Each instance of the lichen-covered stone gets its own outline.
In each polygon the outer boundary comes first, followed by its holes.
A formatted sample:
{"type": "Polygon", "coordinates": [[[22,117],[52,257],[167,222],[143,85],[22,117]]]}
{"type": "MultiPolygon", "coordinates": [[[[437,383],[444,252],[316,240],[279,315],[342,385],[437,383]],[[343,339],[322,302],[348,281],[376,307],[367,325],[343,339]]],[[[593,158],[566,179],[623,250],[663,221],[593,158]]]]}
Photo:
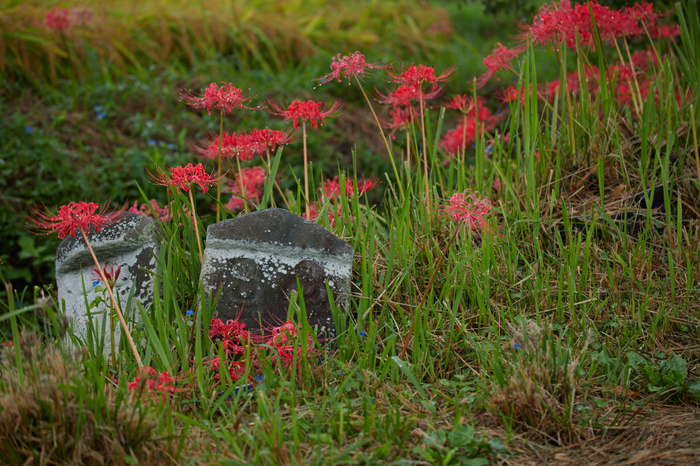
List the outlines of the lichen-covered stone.
{"type": "MultiPolygon", "coordinates": [[[[125,314],[133,316],[137,314],[135,306],[137,301],[146,306],[151,303],[153,296],[153,276],[141,268],[155,272],[157,255],[160,243],[156,235],[158,224],[153,218],[139,214],[127,213],[116,222],[103,228],[98,233],[91,229],[88,234],[88,238],[98,260],[103,267],[108,264],[116,269],[121,266],[119,277],[114,287],[114,291],[125,314]],[[133,285],[134,288],[133,307],[129,309],[124,309],[133,285]]],[[[75,238],[67,236],[60,245],[56,253],[56,276],[60,306],[65,306],[66,316],[70,319],[76,335],[86,341],[89,318],[86,309],[86,303],[92,303],[99,294],[93,285],[100,285],[93,273],[95,265],[82,237],[77,234],[75,238]]],[[[103,322],[108,308],[107,303],[102,303],[89,311],[93,314],[93,323],[97,335],[101,335],[103,322]]],[[[106,354],[110,344],[109,323],[105,322],[104,349],[106,354]]],[[[121,327],[117,320],[115,336],[117,343],[121,333],[121,327]]]]}
{"type": "Polygon", "coordinates": [[[244,215],[209,226],[200,277],[206,293],[220,294],[215,316],[225,321],[239,316],[249,329],[259,329],[286,321],[290,295],[297,289],[297,276],[304,292],[304,300],[309,323],[327,338],[334,338],[335,328],[327,294],[326,281],[332,290],[335,302],[343,308],[347,302],[352,268],[353,247],[319,226],[283,209],[274,208],[244,215]]]}

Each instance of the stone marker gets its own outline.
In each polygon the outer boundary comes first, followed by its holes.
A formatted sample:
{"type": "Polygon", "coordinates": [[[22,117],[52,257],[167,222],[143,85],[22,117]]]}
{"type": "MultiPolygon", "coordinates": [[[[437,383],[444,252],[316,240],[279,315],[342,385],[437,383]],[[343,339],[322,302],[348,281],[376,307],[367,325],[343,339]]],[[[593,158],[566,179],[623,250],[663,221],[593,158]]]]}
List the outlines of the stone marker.
{"type": "MultiPolygon", "coordinates": [[[[114,288],[114,292],[126,317],[137,315],[136,300],[146,307],[153,299],[153,276],[139,268],[155,271],[157,255],[160,243],[155,234],[158,228],[158,222],[150,217],[139,214],[127,213],[116,222],[96,232],[91,228],[88,234],[88,238],[98,260],[103,267],[107,264],[115,269],[121,265],[121,270],[114,288]],[[132,285],[135,285],[132,309],[125,309],[132,285]]],[[[103,293],[96,293],[94,285],[100,285],[92,271],[96,267],[81,235],[75,237],[67,236],[59,246],[56,253],[56,277],[58,289],[59,306],[63,307],[64,302],[66,315],[71,321],[75,334],[87,341],[88,316],[86,310],[85,288],[88,304],[103,293]]],[[[102,322],[108,313],[102,313],[93,317],[93,323],[98,336],[102,333],[102,322]]],[[[104,353],[107,357],[110,352],[110,328],[107,320],[105,327],[104,353]]],[[[109,298],[105,292],[106,301],[91,309],[91,313],[107,311],[109,298]]],[[[119,321],[115,318],[115,343],[118,344],[121,331],[119,321]]]]}
{"type": "Polygon", "coordinates": [[[221,290],[214,316],[224,321],[238,317],[251,330],[258,330],[270,325],[279,325],[287,320],[287,313],[292,292],[297,291],[297,276],[303,289],[308,322],[327,338],[335,338],[335,328],[326,289],[326,280],[332,291],[336,304],[344,308],[348,300],[354,248],[320,226],[286,210],[271,208],[209,225],[201,271],[201,279],[205,292],[211,292],[214,297],[221,290]]]}

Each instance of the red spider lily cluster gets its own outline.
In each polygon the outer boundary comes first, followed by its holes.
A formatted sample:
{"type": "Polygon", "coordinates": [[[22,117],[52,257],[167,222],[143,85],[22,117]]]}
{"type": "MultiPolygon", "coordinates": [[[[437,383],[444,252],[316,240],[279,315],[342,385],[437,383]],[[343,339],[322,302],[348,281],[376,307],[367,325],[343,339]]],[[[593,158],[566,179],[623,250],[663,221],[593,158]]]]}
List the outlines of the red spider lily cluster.
{"type": "Polygon", "coordinates": [[[54,31],[64,31],[68,29],[72,26],[90,23],[93,19],[94,16],[91,8],[77,8],[65,9],[56,7],[51,9],[46,15],[43,23],[41,24],[54,31]]]}
{"type": "Polygon", "coordinates": [[[591,47],[595,44],[595,34],[594,21],[603,42],[611,42],[633,36],[640,36],[655,28],[657,22],[661,15],[653,11],[653,5],[647,2],[639,2],[632,6],[617,10],[601,5],[596,1],[572,5],[569,0],[562,0],[558,3],[546,4],[541,7],[532,24],[523,26],[524,32],[523,39],[529,39],[536,43],[554,45],[564,42],[568,48],[575,49],[577,42],[582,46],[591,47]]]}
{"type": "MultiPolygon", "coordinates": [[[[345,196],[354,196],[357,192],[357,196],[361,196],[370,190],[378,186],[379,182],[376,178],[367,178],[358,180],[348,179],[345,180],[345,186],[341,187],[338,176],[321,182],[318,189],[324,198],[332,201],[332,204],[327,209],[329,221],[331,226],[335,226],[336,220],[341,218],[342,214],[342,206],[338,199],[344,191],[345,196]]],[[[321,207],[317,203],[311,205],[310,213],[308,220],[313,221],[317,219],[321,207]]]]}
{"type": "Polygon", "coordinates": [[[150,399],[155,401],[159,400],[166,404],[167,396],[175,394],[180,390],[175,387],[175,380],[165,371],[159,374],[156,370],[149,366],[139,367],[136,377],[133,382],[128,383],[128,390],[141,398],[145,402],[150,399]]]}
{"type": "Polygon", "coordinates": [[[174,168],[170,168],[170,174],[162,171],[147,171],[147,173],[155,185],[170,186],[176,187],[178,194],[182,188],[186,193],[194,184],[198,184],[205,194],[211,185],[215,184],[221,180],[223,176],[213,176],[206,172],[201,162],[196,166],[189,162],[185,167],[179,166],[174,168]]]}
{"type": "Polygon", "coordinates": [[[234,211],[243,210],[245,205],[244,198],[250,201],[256,202],[260,200],[263,194],[263,190],[266,174],[265,170],[261,167],[255,167],[243,168],[236,176],[233,180],[229,181],[228,186],[229,191],[233,194],[226,206],[229,210],[234,211]],[[245,190],[241,193],[241,187],[245,190]]]}
{"type": "Polygon", "coordinates": [[[492,53],[483,59],[483,63],[486,67],[488,71],[477,80],[477,87],[480,88],[484,86],[491,78],[496,76],[497,72],[503,69],[509,70],[515,74],[517,74],[510,65],[510,62],[525,50],[525,46],[521,45],[510,49],[504,46],[500,43],[497,43],[492,53]]]}
{"type": "MultiPolygon", "coordinates": [[[[366,178],[361,180],[346,179],[344,192],[348,196],[354,196],[355,192],[360,196],[372,189],[376,187],[379,183],[376,178],[366,178]]],[[[319,191],[327,198],[331,199],[339,197],[341,194],[341,187],[338,175],[332,179],[326,180],[320,183],[319,191]]]]}
{"type": "Polygon", "coordinates": [[[75,238],[75,230],[82,230],[87,233],[91,227],[96,231],[100,231],[105,226],[116,222],[121,216],[119,212],[110,211],[106,206],[100,207],[98,203],[81,201],[70,203],[60,207],[55,215],[46,209],[40,209],[35,206],[30,210],[30,214],[26,218],[28,225],[35,229],[37,234],[48,234],[57,232],[60,239],[64,239],[68,234],[75,238]]]}
{"type": "Polygon", "coordinates": [[[436,75],[434,68],[420,64],[416,66],[413,64],[399,73],[397,73],[392,69],[387,72],[387,75],[390,80],[405,86],[418,89],[425,83],[429,84],[431,92],[438,88],[438,82],[444,82],[453,79],[456,75],[456,67],[452,66],[443,71],[440,75],[436,75]]]}
{"type": "Polygon", "coordinates": [[[267,150],[274,150],[280,145],[286,145],[297,141],[297,135],[289,131],[266,129],[254,129],[249,132],[229,133],[224,131],[221,137],[217,136],[213,138],[209,144],[205,147],[196,147],[194,148],[198,155],[209,160],[214,160],[218,158],[220,153],[224,159],[231,158],[237,158],[242,161],[251,160],[256,156],[267,150]]]}
{"type": "Polygon", "coordinates": [[[309,122],[312,129],[316,129],[319,125],[323,126],[325,123],[325,118],[334,117],[339,115],[343,106],[342,102],[337,101],[325,104],[311,100],[304,101],[297,99],[288,105],[286,109],[277,105],[273,102],[269,101],[270,106],[275,110],[270,112],[275,115],[282,116],[287,121],[293,121],[293,125],[295,129],[299,129],[299,121],[305,122],[309,122]]]}
{"type": "Polygon", "coordinates": [[[141,206],[138,205],[138,201],[134,201],[134,205],[128,209],[128,212],[132,213],[145,215],[153,217],[152,213],[155,213],[155,218],[159,219],[162,222],[168,222],[171,217],[169,207],[167,206],[160,208],[156,200],[154,199],[149,200],[150,208],[148,204],[141,204],[141,206]]]}
{"type": "Polygon", "coordinates": [[[443,212],[451,217],[453,221],[473,231],[481,231],[487,224],[485,217],[489,212],[491,208],[491,204],[487,197],[480,198],[478,193],[470,193],[468,189],[463,192],[454,194],[442,208],[443,212]]]}
{"type": "Polygon", "coordinates": [[[338,53],[337,56],[332,58],[331,73],[317,79],[320,85],[337,79],[341,83],[341,74],[350,81],[353,77],[358,78],[365,78],[365,68],[372,69],[384,69],[389,67],[389,65],[382,65],[366,63],[364,54],[357,51],[347,56],[342,56],[338,53]]]}
{"type": "Polygon", "coordinates": [[[417,121],[416,117],[417,117],[415,109],[411,107],[402,108],[397,106],[389,109],[391,120],[382,123],[390,129],[391,129],[391,137],[395,139],[395,134],[397,130],[407,130],[417,121]]]}
{"type": "Polygon", "coordinates": [[[224,358],[217,356],[203,360],[212,372],[215,380],[219,383],[221,375],[221,365],[225,362],[230,377],[233,382],[240,380],[247,373],[249,382],[254,380],[256,376],[260,376],[260,361],[264,359],[269,360],[272,365],[286,371],[297,369],[301,359],[301,351],[305,350],[307,355],[312,356],[316,353],[313,338],[310,334],[305,342],[300,342],[301,326],[289,321],[279,326],[273,326],[265,331],[269,336],[259,335],[253,336],[245,329],[246,325],[237,319],[229,320],[225,323],[219,319],[212,319],[209,331],[209,338],[216,343],[221,343],[224,358]],[[303,345],[307,345],[305,349],[301,349],[303,345]]]}
{"type": "Polygon", "coordinates": [[[202,95],[197,95],[190,92],[181,92],[182,101],[195,108],[205,108],[210,115],[212,108],[218,110],[222,113],[230,113],[235,109],[242,110],[240,109],[256,110],[256,108],[245,105],[248,101],[252,100],[252,96],[244,94],[242,90],[234,87],[232,83],[222,83],[221,87],[212,82],[202,95]]]}
{"type": "Polygon", "coordinates": [[[485,104],[484,100],[477,98],[476,100],[471,97],[464,95],[456,95],[445,106],[448,108],[452,108],[460,111],[463,116],[461,124],[445,133],[440,142],[440,147],[448,154],[454,155],[466,150],[466,147],[475,142],[477,138],[477,134],[482,135],[486,132],[493,130],[501,119],[500,115],[493,115],[485,104]]]}

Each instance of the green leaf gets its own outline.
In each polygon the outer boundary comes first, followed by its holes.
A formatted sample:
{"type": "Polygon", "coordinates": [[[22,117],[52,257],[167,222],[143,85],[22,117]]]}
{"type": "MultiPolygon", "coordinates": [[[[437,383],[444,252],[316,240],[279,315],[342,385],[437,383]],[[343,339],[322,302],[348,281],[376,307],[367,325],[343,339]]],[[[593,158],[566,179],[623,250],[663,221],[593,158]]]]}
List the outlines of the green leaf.
{"type": "Polygon", "coordinates": [[[472,443],[474,439],[475,430],[473,426],[469,425],[460,425],[453,430],[449,435],[448,438],[452,446],[457,447],[463,447],[468,445],[472,443]]]}
{"type": "Polygon", "coordinates": [[[474,458],[462,463],[466,466],[488,466],[490,463],[488,459],[484,458],[474,458]]]}
{"type": "Polygon", "coordinates": [[[411,370],[408,363],[395,356],[390,357],[397,365],[402,371],[420,394],[425,398],[427,398],[426,393],[421,385],[418,381],[416,377],[411,370]]]}
{"type": "Polygon", "coordinates": [[[671,357],[663,361],[659,365],[663,380],[669,386],[682,386],[687,376],[687,363],[680,355],[673,353],[671,357]]]}
{"type": "Polygon", "coordinates": [[[700,401],[700,383],[696,382],[688,386],[688,393],[698,401],[700,401]]]}

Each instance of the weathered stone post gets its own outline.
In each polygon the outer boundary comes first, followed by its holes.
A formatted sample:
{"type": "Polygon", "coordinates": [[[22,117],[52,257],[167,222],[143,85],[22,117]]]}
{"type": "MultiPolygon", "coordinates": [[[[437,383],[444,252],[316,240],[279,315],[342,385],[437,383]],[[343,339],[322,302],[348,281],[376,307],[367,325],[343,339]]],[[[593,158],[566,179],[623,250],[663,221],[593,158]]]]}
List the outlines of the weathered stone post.
{"type": "Polygon", "coordinates": [[[302,287],[308,320],[326,338],[335,338],[335,329],[326,288],[328,282],[336,303],[344,309],[348,301],[353,255],[353,247],[319,226],[283,209],[273,208],[244,215],[209,226],[201,272],[201,281],[205,290],[214,296],[221,291],[214,316],[224,321],[238,317],[251,331],[271,325],[278,325],[286,321],[290,295],[297,290],[297,276],[302,287]]]}
{"type": "MultiPolygon", "coordinates": [[[[122,307],[126,305],[132,286],[135,286],[133,306],[130,310],[121,307],[125,314],[134,314],[136,300],[146,307],[153,300],[153,276],[140,268],[155,271],[156,259],[160,244],[156,234],[158,227],[157,221],[147,216],[139,214],[127,213],[115,223],[104,227],[101,231],[97,232],[91,229],[88,233],[88,238],[101,265],[110,264],[115,270],[121,265],[120,273],[114,288],[114,292],[122,307]]],[[[67,236],[56,251],[56,277],[58,289],[59,306],[65,311],[77,336],[86,340],[89,322],[86,304],[93,302],[100,293],[96,293],[95,286],[99,284],[98,278],[93,275],[94,262],[82,238],[67,236]]],[[[95,335],[100,335],[103,323],[108,314],[109,298],[91,310],[95,335]]],[[[110,328],[108,320],[105,325],[104,355],[109,354],[110,340],[110,328]]],[[[115,341],[119,341],[121,327],[117,321],[115,332],[115,341]]]]}

